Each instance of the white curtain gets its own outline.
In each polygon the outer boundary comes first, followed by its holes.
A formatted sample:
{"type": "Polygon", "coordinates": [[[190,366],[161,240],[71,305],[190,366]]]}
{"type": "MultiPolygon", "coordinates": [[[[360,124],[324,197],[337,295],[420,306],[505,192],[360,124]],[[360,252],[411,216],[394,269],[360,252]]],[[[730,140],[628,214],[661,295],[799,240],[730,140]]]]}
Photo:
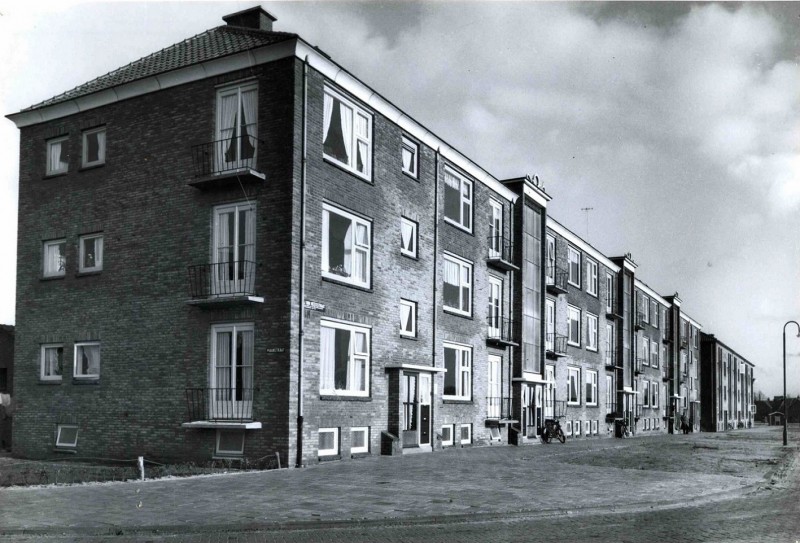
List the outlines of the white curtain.
{"type": "Polygon", "coordinates": [[[324,95],[324,104],[323,135],[323,142],[326,141],[330,127],[332,115],[334,104],[334,99],[326,93],[324,95]]]}
{"type": "Polygon", "coordinates": [[[350,332],[349,331],[348,336],[349,341],[348,346],[347,358],[346,362],[347,366],[345,388],[347,391],[355,390],[354,386],[357,381],[357,370],[354,356],[354,344],[355,342],[354,333],[350,332]]]}
{"type": "Polygon", "coordinates": [[[98,149],[98,160],[102,162],[105,160],[105,151],[106,147],[105,145],[106,133],[104,129],[100,131],[96,132],[97,141],[98,149]]]}
{"type": "Polygon", "coordinates": [[[334,389],[335,346],[335,329],[329,327],[321,326],[320,329],[320,387],[321,391],[330,391],[334,389]]]}
{"type": "Polygon", "coordinates": [[[411,309],[408,305],[403,304],[400,305],[401,319],[401,330],[409,332],[412,330],[410,319],[411,309]]]}
{"type": "Polygon", "coordinates": [[[353,241],[352,237],[353,235],[353,223],[351,222],[345,234],[344,239],[344,269],[345,273],[349,276],[351,275],[352,267],[353,241]]]}
{"type": "MultiPolygon", "coordinates": [[[[254,242],[255,236],[255,210],[250,206],[239,212],[245,214],[244,226],[245,224],[244,238],[239,240],[239,243],[244,245],[244,254],[239,253],[239,260],[243,259],[251,262],[255,262],[255,246],[254,242]]],[[[240,237],[242,234],[240,231],[240,237]]]]}
{"type": "Polygon", "coordinates": [[[409,251],[413,251],[414,249],[412,245],[413,241],[412,237],[413,235],[413,229],[412,225],[402,221],[401,226],[401,245],[402,249],[409,251]]]}
{"type": "Polygon", "coordinates": [[[460,280],[459,282],[460,272],[460,267],[458,264],[448,260],[444,260],[444,281],[449,284],[456,286],[460,286],[460,280]]]}
{"type": "Polygon", "coordinates": [[[48,274],[55,274],[63,270],[63,252],[64,244],[52,244],[47,246],[46,263],[46,270],[48,274]]]}
{"type": "Polygon", "coordinates": [[[447,171],[445,171],[445,181],[446,185],[456,190],[460,190],[460,179],[454,175],[447,171]]]}
{"type": "Polygon", "coordinates": [[[57,172],[66,169],[68,165],[66,161],[63,159],[64,153],[63,153],[65,142],[61,140],[61,142],[52,143],[49,148],[49,166],[48,168],[50,172],[57,172]]]}
{"type": "Polygon", "coordinates": [[[404,148],[402,151],[403,170],[408,171],[412,171],[412,164],[413,154],[409,151],[404,148]]]}
{"type": "Polygon", "coordinates": [[[342,127],[342,135],[344,143],[345,151],[348,157],[347,162],[350,163],[350,158],[352,157],[353,129],[353,118],[352,120],[353,111],[347,106],[341,103],[340,104],[340,111],[342,127]]]}
{"type": "Polygon", "coordinates": [[[219,132],[219,139],[221,142],[217,144],[218,162],[219,169],[224,169],[221,167],[226,162],[237,159],[235,154],[228,154],[229,147],[233,144],[233,140],[238,104],[238,98],[237,94],[229,94],[221,97],[220,105],[219,132]]]}
{"type": "Polygon", "coordinates": [[[239,120],[246,128],[246,133],[252,137],[250,140],[251,144],[255,145],[253,138],[257,136],[256,130],[257,116],[257,93],[256,89],[253,89],[242,92],[242,110],[245,118],[239,120]]]}
{"type": "Polygon", "coordinates": [[[81,348],[82,352],[83,375],[99,375],[100,367],[100,345],[88,345],[81,348]]]}
{"type": "Polygon", "coordinates": [[[231,384],[231,362],[232,332],[227,331],[223,332],[217,332],[216,341],[215,366],[215,381],[214,386],[217,390],[215,397],[220,400],[229,398],[228,394],[231,384]]]}
{"type": "Polygon", "coordinates": [[[253,364],[254,332],[249,330],[239,332],[242,340],[242,359],[237,362],[242,368],[242,379],[241,386],[246,391],[247,396],[242,396],[243,399],[252,399],[249,391],[253,386],[253,364]]]}

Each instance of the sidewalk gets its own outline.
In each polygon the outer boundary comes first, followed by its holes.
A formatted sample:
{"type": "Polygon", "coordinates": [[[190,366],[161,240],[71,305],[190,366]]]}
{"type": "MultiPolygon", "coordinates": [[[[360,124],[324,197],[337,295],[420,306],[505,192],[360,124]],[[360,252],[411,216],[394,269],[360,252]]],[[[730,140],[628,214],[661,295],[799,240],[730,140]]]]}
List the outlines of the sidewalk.
{"type": "Polygon", "coordinates": [[[243,529],[267,525],[325,521],[394,519],[398,521],[457,515],[550,515],[604,509],[620,511],[662,508],[739,495],[767,484],[788,454],[780,445],[780,428],[760,427],[723,434],[668,435],[627,439],[568,440],[565,445],[506,446],[450,450],[402,457],[371,457],[360,460],[318,464],[310,468],[151,481],[55,487],[0,489],[0,536],[24,533],[63,533],[112,534],[116,532],[188,532],[225,527],[243,529]]]}

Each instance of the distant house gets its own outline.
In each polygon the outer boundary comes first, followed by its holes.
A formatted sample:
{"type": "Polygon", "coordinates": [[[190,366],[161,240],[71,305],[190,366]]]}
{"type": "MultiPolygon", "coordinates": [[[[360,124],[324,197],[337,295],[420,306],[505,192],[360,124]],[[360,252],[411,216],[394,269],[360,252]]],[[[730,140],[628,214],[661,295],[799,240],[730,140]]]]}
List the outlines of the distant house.
{"type": "Polygon", "coordinates": [[[10,402],[13,389],[14,334],[14,326],[6,325],[0,325],[0,450],[10,449],[11,445],[11,434],[12,428],[10,412],[10,402]]]}

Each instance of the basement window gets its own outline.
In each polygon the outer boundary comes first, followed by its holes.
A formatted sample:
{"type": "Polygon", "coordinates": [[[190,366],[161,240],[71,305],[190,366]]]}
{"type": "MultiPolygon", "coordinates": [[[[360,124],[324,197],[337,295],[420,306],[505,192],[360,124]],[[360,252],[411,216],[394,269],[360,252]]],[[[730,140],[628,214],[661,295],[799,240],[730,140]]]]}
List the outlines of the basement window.
{"type": "Polygon", "coordinates": [[[76,425],[61,424],[57,426],[56,447],[63,448],[74,448],[77,446],[78,432],[78,426],[76,425]]]}
{"type": "Polygon", "coordinates": [[[318,437],[319,441],[318,446],[318,457],[339,455],[339,428],[320,428],[318,432],[318,437]]]}
{"type": "Polygon", "coordinates": [[[216,443],[215,454],[219,456],[242,456],[244,451],[245,430],[240,430],[218,429],[216,433],[216,443]]]}

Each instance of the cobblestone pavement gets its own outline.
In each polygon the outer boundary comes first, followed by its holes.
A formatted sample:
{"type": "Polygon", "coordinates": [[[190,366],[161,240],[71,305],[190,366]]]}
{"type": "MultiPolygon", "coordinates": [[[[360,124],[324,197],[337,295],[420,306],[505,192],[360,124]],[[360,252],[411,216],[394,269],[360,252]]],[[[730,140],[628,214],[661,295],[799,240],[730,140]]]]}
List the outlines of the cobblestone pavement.
{"type": "Polygon", "coordinates": [[[0,531],[8,541],[75,541],[104,540],[115,534],[114,541],[234,541],[238,542],[311,541],[555,541],[800,541],[800,486],[794,465],[798,447],[795,439],[788,449],[780,448],[780,429],[762,427],[733,433],[651,437],[622,440],[568,441],[566,445],[472,449],[397,458],[375,458],[303,469],[176,480],[0,491],[0,531]]]}

